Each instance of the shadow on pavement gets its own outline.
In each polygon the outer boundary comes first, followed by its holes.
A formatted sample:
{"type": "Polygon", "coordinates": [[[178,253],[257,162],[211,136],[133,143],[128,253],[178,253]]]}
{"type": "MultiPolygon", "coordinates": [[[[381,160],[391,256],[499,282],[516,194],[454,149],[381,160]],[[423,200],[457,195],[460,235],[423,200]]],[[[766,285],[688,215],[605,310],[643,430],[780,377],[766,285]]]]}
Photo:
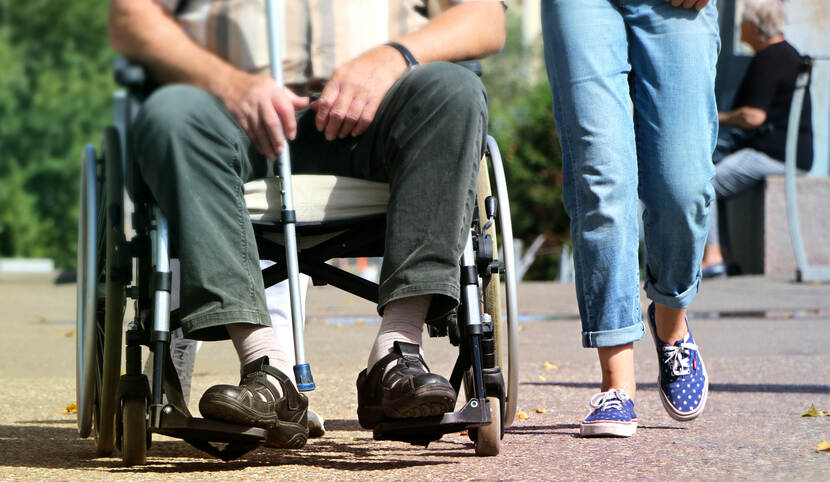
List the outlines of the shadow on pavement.
{"type": "Polygon", "coordinates": [[[332,431],[362,431],[363,429],[359,424],[358,420],[352,419],[326,419],[324,424],[327,432],[332,431]]]}
{"type": "MultiPolygon", "coordinates": [[[[325,438],[313,440],[302,449],[288,451],[262,448],[231,462],[224,462],[214,459],[178,440],[154,440],[148,455],[148,465],[136,467],[122,467],[117,451],[112,457],[95,458],[94,438],[79,439],[74,419],[66,420],[25,421],[0,426],[0,466],[42,468],[103,470],[114,474],[133,473],[188,473],[234,471],[253,466],[281,466],[314,467],[350,471],[379,471],[412,467],[454,464],[457,458],[475,456],[471,444],[442,439],[438,448],[427,449],[400,444],[392,446],[376,444],[368,437],[355,437],[345,441],[325,438]],[[452,459],[436,460],[436,457],[451,457],[452,459]]],[[[356,420],[331,420],[333,429],[346,431],[358,425],[356,420]]]]}
{"type": "MultiPolygon", "coordinates": [[[[579,424],[555,424],[553,425],[531,425],[513,426],[505,429],[505,434],[526,435],[562,435],[574,438],[581,438],[579,434],[579,424]]],[[[686,430],[685,427],[648,425],[638,425],[638,429],[659,430],[686,430]]]]}
{"type": "MultiPolygon", "coordinates": [[[[806,384],[749,384],[727,383],[712,383],[709,387],[709,391],[728,392],[779,393],[801,393],[830,394],[830,385],[806,384]]],[[[519,385],[542,386],[556,386],[572,388],[598,388],[601,384],[598,382],[591,383],[585,382],[523,382],[519,385]]],[[[657,390],[657,383],[637,383],[637,390],[657,390]]]]}

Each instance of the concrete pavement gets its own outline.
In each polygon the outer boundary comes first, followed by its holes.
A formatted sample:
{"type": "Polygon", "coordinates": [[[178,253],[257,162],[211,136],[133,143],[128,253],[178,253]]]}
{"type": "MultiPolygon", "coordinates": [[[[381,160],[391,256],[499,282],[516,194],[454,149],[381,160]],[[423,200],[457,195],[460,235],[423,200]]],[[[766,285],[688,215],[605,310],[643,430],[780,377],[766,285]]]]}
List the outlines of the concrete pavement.
{"type": "MultiPolygon", "coordinates": [[[[830,286],[805,286],[762,278],[734,278],[705,283],[693,314],[693,328],[713,382],[705,414],[692,423],[677,423],[664,414],[656,389],[656,363],[649,335],[637,345],[636,358],[639,385],[637,412],[641,420],[637,435],[629,439],[579,439],[577,422],[588,412],[587,402],[598,389],[599,369],[593,351],[581,349],[571,287],[547,283],[522,285],[521,309],[524,314],[557,315],[554,321],[522,322],[520,407],[530,418],[515,422],[505,436],[500,457],[476,458],[467,437],[452,434],[425,449],[394,442],[376,442],[356,424],[354,378],[363,365],[376,327],[356,320],[373,320],[373,306],[325,287],[312,288],[309,300],[308,353],[319,388],[310,395],[312,406],[327,418],[328,434],[297,451],[259,450],[228,464],[207,457],[178,440],[155,436],[147,467],[123,468],[118,458],[95,458],[92,440],[78,439],[74,415],[61,413],[74,398],[74,285],[52,285],[49,278],[3,276],[0,280],[0,378],[5,386],[0,395],[0,480],[154,479],[368,479],[541,479],[658,478],[827,480],[830,475],[830,453],[814,450],[819,441],[830,440],[830,418],[801,418],[797,415],[813,404],[819,409],[830,410],[830,286]],[[738,313],[739,317],[706,318],[714,313],[738,313]],[[545,361],[557,366],[546,371],[545,361]],[[763,312],[765,317],[746,317],[763,312]]],[[[193,389],[196,396],[212,384],[236,381],[239,365],[230,343],[207,343],[198,355],[193,389]]],[[[445,339],[430,339],[424,347],[433,370],[448,374],[454,354],[445,339]]]]}

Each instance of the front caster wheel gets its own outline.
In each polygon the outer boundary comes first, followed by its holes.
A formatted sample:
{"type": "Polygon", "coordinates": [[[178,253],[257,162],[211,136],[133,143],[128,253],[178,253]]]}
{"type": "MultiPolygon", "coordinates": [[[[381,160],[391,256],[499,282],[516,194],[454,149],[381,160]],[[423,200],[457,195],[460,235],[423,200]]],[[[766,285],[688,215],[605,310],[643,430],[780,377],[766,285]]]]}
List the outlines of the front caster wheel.
{"type": "Polygon", "coordinates": [[[123,400],[121,419],[122,427],[121,450],[122,458],[125,465],[129,466],[145,464],[148,444],[147,416],[146,407],[146,398],[129,398],[123,400]]]}
{"type": "Polygon", "coordinates": [[[494,456],[500,454],[501,434],[501,428],[502,424],[501,415],[501,403],[498,397],[488,397],[491,413],[491,422],[487,425],[476,428],[474,441],[475,445],[475,454],[481,456],[494,456]]]}

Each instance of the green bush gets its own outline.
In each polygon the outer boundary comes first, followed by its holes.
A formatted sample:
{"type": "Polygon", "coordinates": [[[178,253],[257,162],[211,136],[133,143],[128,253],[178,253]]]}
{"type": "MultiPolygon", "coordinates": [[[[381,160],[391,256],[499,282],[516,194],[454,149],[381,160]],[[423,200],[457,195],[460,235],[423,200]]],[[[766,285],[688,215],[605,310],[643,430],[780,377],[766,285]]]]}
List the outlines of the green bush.
{"type": "Polygon", "coordinates": [[[84,143],[97,142],[104,126],[111,121],[111,96],[114,86],[111,80],[111,63],[113,55],[107,44],[106,26],[107,4],[96,0],[32,0],[26,1],[0,0],[0,137],[0,257],[20,256],[53,258],[59,267],[72,267],[75,263],[80,158],[84,143]]]}

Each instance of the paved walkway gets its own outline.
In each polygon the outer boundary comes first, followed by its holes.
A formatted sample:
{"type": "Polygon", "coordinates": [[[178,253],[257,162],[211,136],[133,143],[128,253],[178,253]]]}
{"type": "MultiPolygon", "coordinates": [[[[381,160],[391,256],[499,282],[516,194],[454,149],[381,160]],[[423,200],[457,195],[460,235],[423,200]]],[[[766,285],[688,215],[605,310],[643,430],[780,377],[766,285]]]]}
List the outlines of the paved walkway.
{"type": "MultiPolygon", "coordinates": [[[[0,393],[0,480],[87,479],[272,479],[544,479],[657,478],[827,480],[830,469],[830,453],[815,451],[817,443],[830,439],[830,418],[801,418],[797,415],[812,405],[830,411],[830,286],[805,286],[761,278],[737,278],[707,282],[695,304],[695,314],[709,316],[715,312],[749,314],[767,312],[765,317],[696,318],[692,323],[713,380],[706,414],[692,423],[676,423],[664,413],[655,388],[656,368],[650,340],[639,342],[635,359],[640,380],[637,407],[641,423],[637,435],[629,439],[579,439],[577,425],[598,385],[598,365],[592,352],[579,347],[579,323],[566,317],[575,315],[572,288],[545,282],[522,286],[522,313],[567,315],[552,321],[523,323],[521,335],[521,389],[519,407],[531,417],[514,423],[505,437],[501,456],[477,459],[466,436],[450,435],[426,449],[393,442],[376,442],[356,424],[354,379],[364,362],[376,326],[338,321],[343,316],[372,318],[372,306],[322,288],[311,289],[308,353],[319,389],[310,395],[312,406],[327,418],[328,434],[297,451],[258,450],[238,461],[223,463],[206,457],[178,440],[155,437],[147,467],[123,468],[117,458],[94,458],[93,441],[78,439],[74,416],[61,413],[74,398],[74,285],[54,286],[45,278],[0,276],[0,377],[5,387],[0,393]],[[556,369],[544,370],[545,361],[556,365],[556,369]]],[[[230,343],[208,343],[199,354],[193,385],[196,395],[212,384],[236,381],[238,364],[230,343]]],[[[435,371],[448,373],[453,355],[444,338],[427,342],[426,353],[435,371]]]]}

